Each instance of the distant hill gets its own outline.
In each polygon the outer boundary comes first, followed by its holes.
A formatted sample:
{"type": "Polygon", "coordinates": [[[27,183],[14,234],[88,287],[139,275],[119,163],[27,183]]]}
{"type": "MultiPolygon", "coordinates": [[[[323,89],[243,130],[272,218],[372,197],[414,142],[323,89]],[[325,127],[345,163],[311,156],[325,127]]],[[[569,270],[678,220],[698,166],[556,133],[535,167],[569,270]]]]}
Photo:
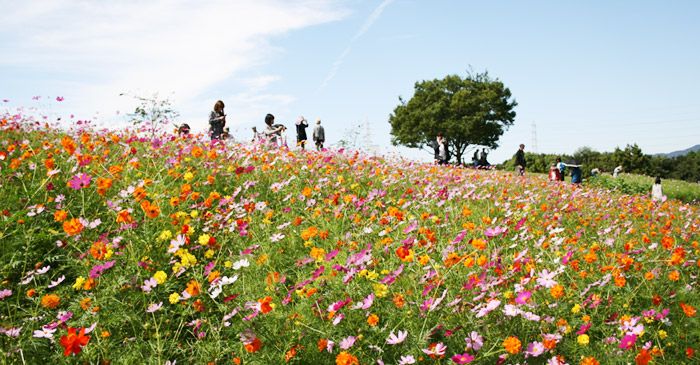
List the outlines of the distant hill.
{"type": "Polygon", "coordinates": [[[687,154],[691,152],[700,151],[700,144],[696,145],[686,149],[672,152],[664,154],[660,154],[658,155],[664,156],[670,158],[682,156],[687,154]]]}

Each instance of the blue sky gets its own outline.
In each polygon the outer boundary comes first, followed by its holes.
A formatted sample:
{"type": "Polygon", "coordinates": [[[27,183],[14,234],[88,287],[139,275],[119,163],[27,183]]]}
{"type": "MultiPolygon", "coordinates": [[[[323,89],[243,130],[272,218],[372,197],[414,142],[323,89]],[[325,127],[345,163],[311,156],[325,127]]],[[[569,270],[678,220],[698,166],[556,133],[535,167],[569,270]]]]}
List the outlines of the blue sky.
{"type": "Polygon", "coordinates": [[[0,0],[4,12],[0,18],[0,99],[10,99],[2,108],[38,106],[57,116],[72,113],[84,118],[93,118],[106,125],[118,125],[121,115],[134,107],[133,99],[117,96],[124,91],[144,95],[153,92],[171,96],[182,116],[194,129],[205,130],[208,112],[217,99],[224,100],[232,131],[240,140],[250,137],[250,127],[261,124],[268,111],[290,127],[300,114],[311,121],[321,117],[331,144],[367,120],[373,143],[384,150],[414,158],[430,158],[425,152],[390,147],[388,118],[400,96],[411,97],[415,81],[483,70],[505,82],[518,102],[516,122],[501,138],[501,147],[491,152],[489,160],[496,163],[511,157],[521,142],[532,151],[534,121],[538,152],[571,153],[583,145],[603,152],[635,142],[647,153],[670,152],[700,143],[700,12],[699,1],[599,1],[577,2],[545,1],[350,0],[201,2],[125,1],[114,4],[77,2],[68,0],[19,2],[0,0]],[[66,98],[60,104],[48,98],[61,95],[66,98]],[[44,96],[39,102],[31,99],[35,94],[44,96]]]}

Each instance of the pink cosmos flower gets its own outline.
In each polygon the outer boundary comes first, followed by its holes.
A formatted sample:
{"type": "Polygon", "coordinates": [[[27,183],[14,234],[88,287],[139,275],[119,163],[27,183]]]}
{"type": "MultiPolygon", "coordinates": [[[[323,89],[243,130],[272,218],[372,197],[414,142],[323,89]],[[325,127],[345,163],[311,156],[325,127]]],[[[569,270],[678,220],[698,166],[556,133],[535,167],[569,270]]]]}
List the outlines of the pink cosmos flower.
{"type": "Polygon", "coordinates": [[[483,338],[478,332],[474,331],[472,331],[466,339],[465,337],[466,347],[468,349],[472,349],[475,351],[477,351],[482,348],[483,344],[483,338]]]}
{"type": "Polygon", "coordinates": [[[61,102],[65,99],[63,98],[65,97],[59,96],[57,98],[56,96],[56,101],[61,102]]]}
{"type": "Polygon", "coordinates": [[[492,227],[487,228],[484,232],[485,236],[489,237],[489,238],[497,236],[502,234],[506,232],[508,230],[507,229],[500,226],[497,226],[497,227],[490,228],[492,227]]]}
{"type": "Polygon", "coordinates": [[[525,353],[527,356],[531,356],[536,357],[540,355],[544,352],[545,349],[543,343],[539,342],[533,342],[529,344],[525,353]]]}
{"type": "Polygon", "coordinates": [[[444,356],[445,352],[446,352],[447,348],[442,342],[440,342],[435,345],[435,347],[427,349],[422,349],[423,352],[428,355],[443,356],[444,356]]]}
{"type": "Polygon", "coordinates": [[[515,302],[518,304],[526,304],[530,299],[532,294],[531,291],[523,291],[517,294],[519,295],[516,297],[515,302]]]}
{"type": "Polygon", "coordinates": [[[342,340],[341,341],[339,347],[344,350],[346,350],[353,346],[356,340],[356,337],[352,336],[350,336],[342,340]]]}
{"type": "Polygon", "coordinates": [[[91,176],[88,175],[84,173],[83,173],[76,175],[69,181],[69,185],[72,189],[77,190],[78,190],[89,187],[90,185],[91,180],[91,176]]]}
{"type": "Polygon", "coordinates": [[[415,359],[412,355],[408,355],[404,356],[402,354],[400,362],[397,364],[402,365],[404,365],[415,364],[416,360],[415,359]]]}
{"type": "Polygon", "coordinates": [[[473,356],[468,353],[464,353],[462,354],[458,354],[454,355],[451,359],[454,363],[459,364],[467,364],[473,361],[474,360],[474,356],[473,356]]]}
{"type": "Polygon", "coordinates": [[[162,306],[163,302],[158,302],[160,303],[153,303],[149,305],[146,311],[148,313],[153,313],[159,310],[162,306]]]}
{"type": "Polygon", "coordinates": [[[8,289],[2,289],[4,290],[0,290],[0,300],[1,300],[8,297],[12,295],[12,291],[8,289]]]}
{"type": "Polygon", "coordinates": [[[391,345],[394,345],[402,343],[406,338],[408,334],[408,332],[399,330],[397,335],[395,335],[393,331],[391,332],[389,337],[387,338],[386,342],[391,345]]]}
{"type": "Polygon", "coordinates": [[[637,337],[636,335],[630,335],[628,334],[623,337],[618,347],[625,350],[629,349],[633,347],[636,341],[637,337]]]}

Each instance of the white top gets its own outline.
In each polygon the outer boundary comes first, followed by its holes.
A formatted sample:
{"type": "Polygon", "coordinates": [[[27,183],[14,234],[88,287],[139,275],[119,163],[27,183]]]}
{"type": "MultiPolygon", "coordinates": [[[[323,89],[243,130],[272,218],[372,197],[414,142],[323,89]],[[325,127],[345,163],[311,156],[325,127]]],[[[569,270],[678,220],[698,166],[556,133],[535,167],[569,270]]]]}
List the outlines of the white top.
{"type": "Polygon", "coordinates": [[[660,201],[664,199],[663,198],[662,188],[661,184],[654,184],[652,188],[652,200],[656,201],[660,201]]]}

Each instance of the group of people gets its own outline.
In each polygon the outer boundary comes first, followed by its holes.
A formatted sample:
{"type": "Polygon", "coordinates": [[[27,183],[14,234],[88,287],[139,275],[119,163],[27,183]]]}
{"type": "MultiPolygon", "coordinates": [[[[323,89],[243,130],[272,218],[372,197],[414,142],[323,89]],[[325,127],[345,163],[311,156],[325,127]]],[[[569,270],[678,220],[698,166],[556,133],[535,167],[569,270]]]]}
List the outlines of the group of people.
{"type": "MultiPolygon", "coordinates": [[[[582,174],[581,165],[574,162],[568,163],[561,162],[561,158],[557,157],[555,162],[550,166],[549,175],[550,181],[564,181],[567,169],[571,170],[571,181],[575,184],[580,184],[582,181],[582,174]]],[[[524,175],[527,166],[527,162],[525,158],[525,151],[524,153],[525,146],[524,144],[520,144],[514,158],[514,162],[516,170],[520,176],[524,175]]]]}
{"type": "MultiPolygon", "coordinates": [[[[280,147],[288,147],[286,141],[286,137],[285,133],[287,129],[283,124],[276,124],[274,115],[268,114],[264,118],[265,128],[262,132],[258,132],[257,128],[253,126],[253,141],[280,147]]],[[[225,104],[220,100],[215,103],[214,107],[209,116],[209,134],[212,141],[226,140],[230,137],[229,133],[229,129],[226,125],[226,115],[224,111],[225,104]]],[[[307,120],[301,115],[295,124],[297,141],[297,146],[304,150],[308,139],[306,129],[309,125],[307,120]]],[[[316,125],[313,130],[312,138],[317,150],[323,150],[325,141],[325,131],[321,124],[321,120],[317,118],[316,125]]],[[[185,123],[178,128],[178,134],[182,136],[187,136],[190,132],[190,126],[185,123]]]]}

